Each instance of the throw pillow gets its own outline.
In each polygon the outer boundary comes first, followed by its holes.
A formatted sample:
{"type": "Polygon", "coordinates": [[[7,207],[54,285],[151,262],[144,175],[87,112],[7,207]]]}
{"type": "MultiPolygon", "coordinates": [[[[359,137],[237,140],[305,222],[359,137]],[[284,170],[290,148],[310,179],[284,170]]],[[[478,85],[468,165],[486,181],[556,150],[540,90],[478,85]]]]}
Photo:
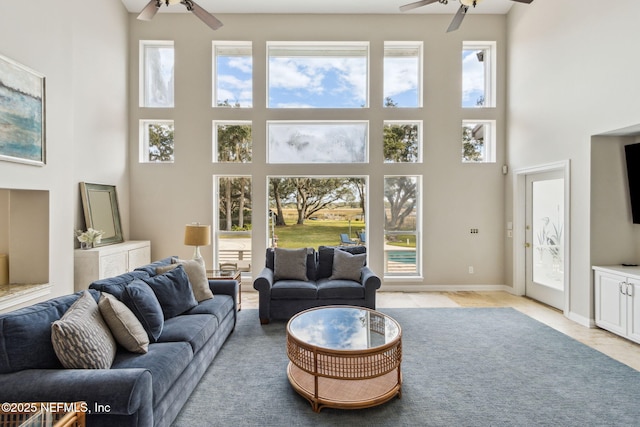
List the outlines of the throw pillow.
{"type": "Polygon", "coordinates": [[[125,288],[122,294],[122,301],[134,314],[141,323],[149,338],[150,342],[156,342],[162,332],[164,324],[164,318],[162,308],[155,294],[149,285],[140,279],[136,279],[125,288]]]}
{"type": "Polygon", "coordinates": [[[194,295],[186,273],[182,265],[178,265],[177,267],[163,274],[141,279],[147,283],[155,294],[160,305],[165,320],[172,318],[189,310],[198,305],[194,295]]]}
{"type": "Polygon", "coordinates": [[[366,254],[359,254],[355,255],[345,251],[339,250],[334,250],[334,257],[333,261],[332,274],[329,279],[333,280],[342,279],[360,281],[362,269],[364,267],[366,259],[366,254]]]}
{"type": "Polygon", "coordinates": [[[89,292],[85,291],[71,306],[60,319],[52,323],[51,332],[52,344],[57,357],[66,369],[107,369],[111,367],[116,353],[116,344],[112,335],[101,315],[96,302],[89,292]]]}
{"type": "Polygon", "coordinates": [[[116,341],[123,347],[132,353],[148,353],[149,339],[147,333],[140,322],[133,313],[126,305],[110,294],[102,292],[98,304],[101,315],[109,327],[116,341]]]}
{"type": "Polygon", "coordinates": [[[186,260],[174,259],[176,263],[164,266],[156,267],[156,274],[164,274],[182,264],[192,288],[193,293],[197,302],[201,302],[213,298],[214,296],[209,286],[204,261],[201,259],[186,260]]]}
{"type": "Polygon", "coordinates": [[[283,280],[296,280],[307,281],[308,279],[306,272],[307,248],[294,249],[274,248],[274,281],[283,280]]]}

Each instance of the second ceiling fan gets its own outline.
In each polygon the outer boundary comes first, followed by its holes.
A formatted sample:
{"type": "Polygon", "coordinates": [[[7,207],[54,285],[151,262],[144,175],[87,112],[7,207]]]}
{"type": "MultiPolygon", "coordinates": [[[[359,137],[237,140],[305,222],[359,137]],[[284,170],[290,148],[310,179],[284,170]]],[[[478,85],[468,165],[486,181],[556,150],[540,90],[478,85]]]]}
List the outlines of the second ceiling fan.
{"type": "MultiPolygon", "coordinates": [[[[477,7],[475,6],[483,0],[459,0],[461,5],[450,24],[447,30],[449,32],[457,30],[462,22],[470,6],[477,7]]],[[[423,0],[400,6],[400,10],[403,12],[434,3],[448,4],[448,0],[423,0]]],[[[534,0],[510,0],[517,2],[530,4],[534,0]]]]}

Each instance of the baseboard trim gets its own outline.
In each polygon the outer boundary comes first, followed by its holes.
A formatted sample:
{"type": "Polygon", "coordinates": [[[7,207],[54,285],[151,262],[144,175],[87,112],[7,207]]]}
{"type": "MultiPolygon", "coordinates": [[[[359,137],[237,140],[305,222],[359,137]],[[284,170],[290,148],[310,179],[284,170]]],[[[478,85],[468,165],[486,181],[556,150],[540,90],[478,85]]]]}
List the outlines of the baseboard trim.
{"type": "Polygon", "coordinates": [[[477,291],[503,291],[514,294],[514,290],[513,287],[507,285],[493,284],[415,284],[415,285],[403,283],[404,284],[383,284],[379,290],[382,292],[444,292],[477,291]]]}

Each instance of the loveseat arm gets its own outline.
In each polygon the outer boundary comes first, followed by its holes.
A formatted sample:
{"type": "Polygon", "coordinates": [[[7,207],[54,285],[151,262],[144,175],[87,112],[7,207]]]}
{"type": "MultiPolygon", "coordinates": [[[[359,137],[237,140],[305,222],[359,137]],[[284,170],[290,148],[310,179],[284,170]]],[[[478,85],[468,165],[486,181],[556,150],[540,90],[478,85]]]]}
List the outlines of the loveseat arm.
{"type": "Polygon", "coordinates": [[[365,289],[365,306],[372,309],[376,309],[376,292],[381,286],[381,281],[379,277],[367,266],[362,268],[361,277],[361,282],[365,289]]]}
{"type": "Polygon", "coordinates": [[[270,315],[271,289],[274,283],[274,271],[265,266],[253,282],[253,286],[259,293],[259,316],[261,324],[269,323],[270,315]]]}
{"type": "Polygon", "coordinates": [[[0,389],[0,401],[13,403],[28,402],[86,402],[89,416],[131,416],[139,426],[153,426],[152,377],[148,370],[140,368],[129,369],[31,369],[0,375],[0,383],[6,385],[0,389]]]}

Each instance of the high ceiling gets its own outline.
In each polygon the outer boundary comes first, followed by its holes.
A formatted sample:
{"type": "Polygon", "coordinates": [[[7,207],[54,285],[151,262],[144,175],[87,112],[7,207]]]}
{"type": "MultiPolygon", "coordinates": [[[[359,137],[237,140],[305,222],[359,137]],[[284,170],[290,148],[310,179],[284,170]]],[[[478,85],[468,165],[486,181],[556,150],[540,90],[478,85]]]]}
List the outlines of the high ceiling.
{"type": "MultiPolygon", "coordinates": [[[[392,14],[401,13],[398,8],[404,4],[413,2],[412,0],[265,0],[196,0],[194,1],[212,14],[241,13],[288,14],[392,14]]],[[[479,0],[476,9],[469,12],[481,14],[506,14],[515,2],[508,0],[479,0]]],[[[450,0],[447,5],[437,3],[418,8],[406,13],[431,13],[454,14],[460,6],[459,0],[450,0]]],[[[149,0],[121,0],[129,12],[137,13],[142,10],[149,0]]],[[[187,12],[183,5],[177,4],[168,7],[163,6],[158,13],[183,13],[187,12]]]]}

